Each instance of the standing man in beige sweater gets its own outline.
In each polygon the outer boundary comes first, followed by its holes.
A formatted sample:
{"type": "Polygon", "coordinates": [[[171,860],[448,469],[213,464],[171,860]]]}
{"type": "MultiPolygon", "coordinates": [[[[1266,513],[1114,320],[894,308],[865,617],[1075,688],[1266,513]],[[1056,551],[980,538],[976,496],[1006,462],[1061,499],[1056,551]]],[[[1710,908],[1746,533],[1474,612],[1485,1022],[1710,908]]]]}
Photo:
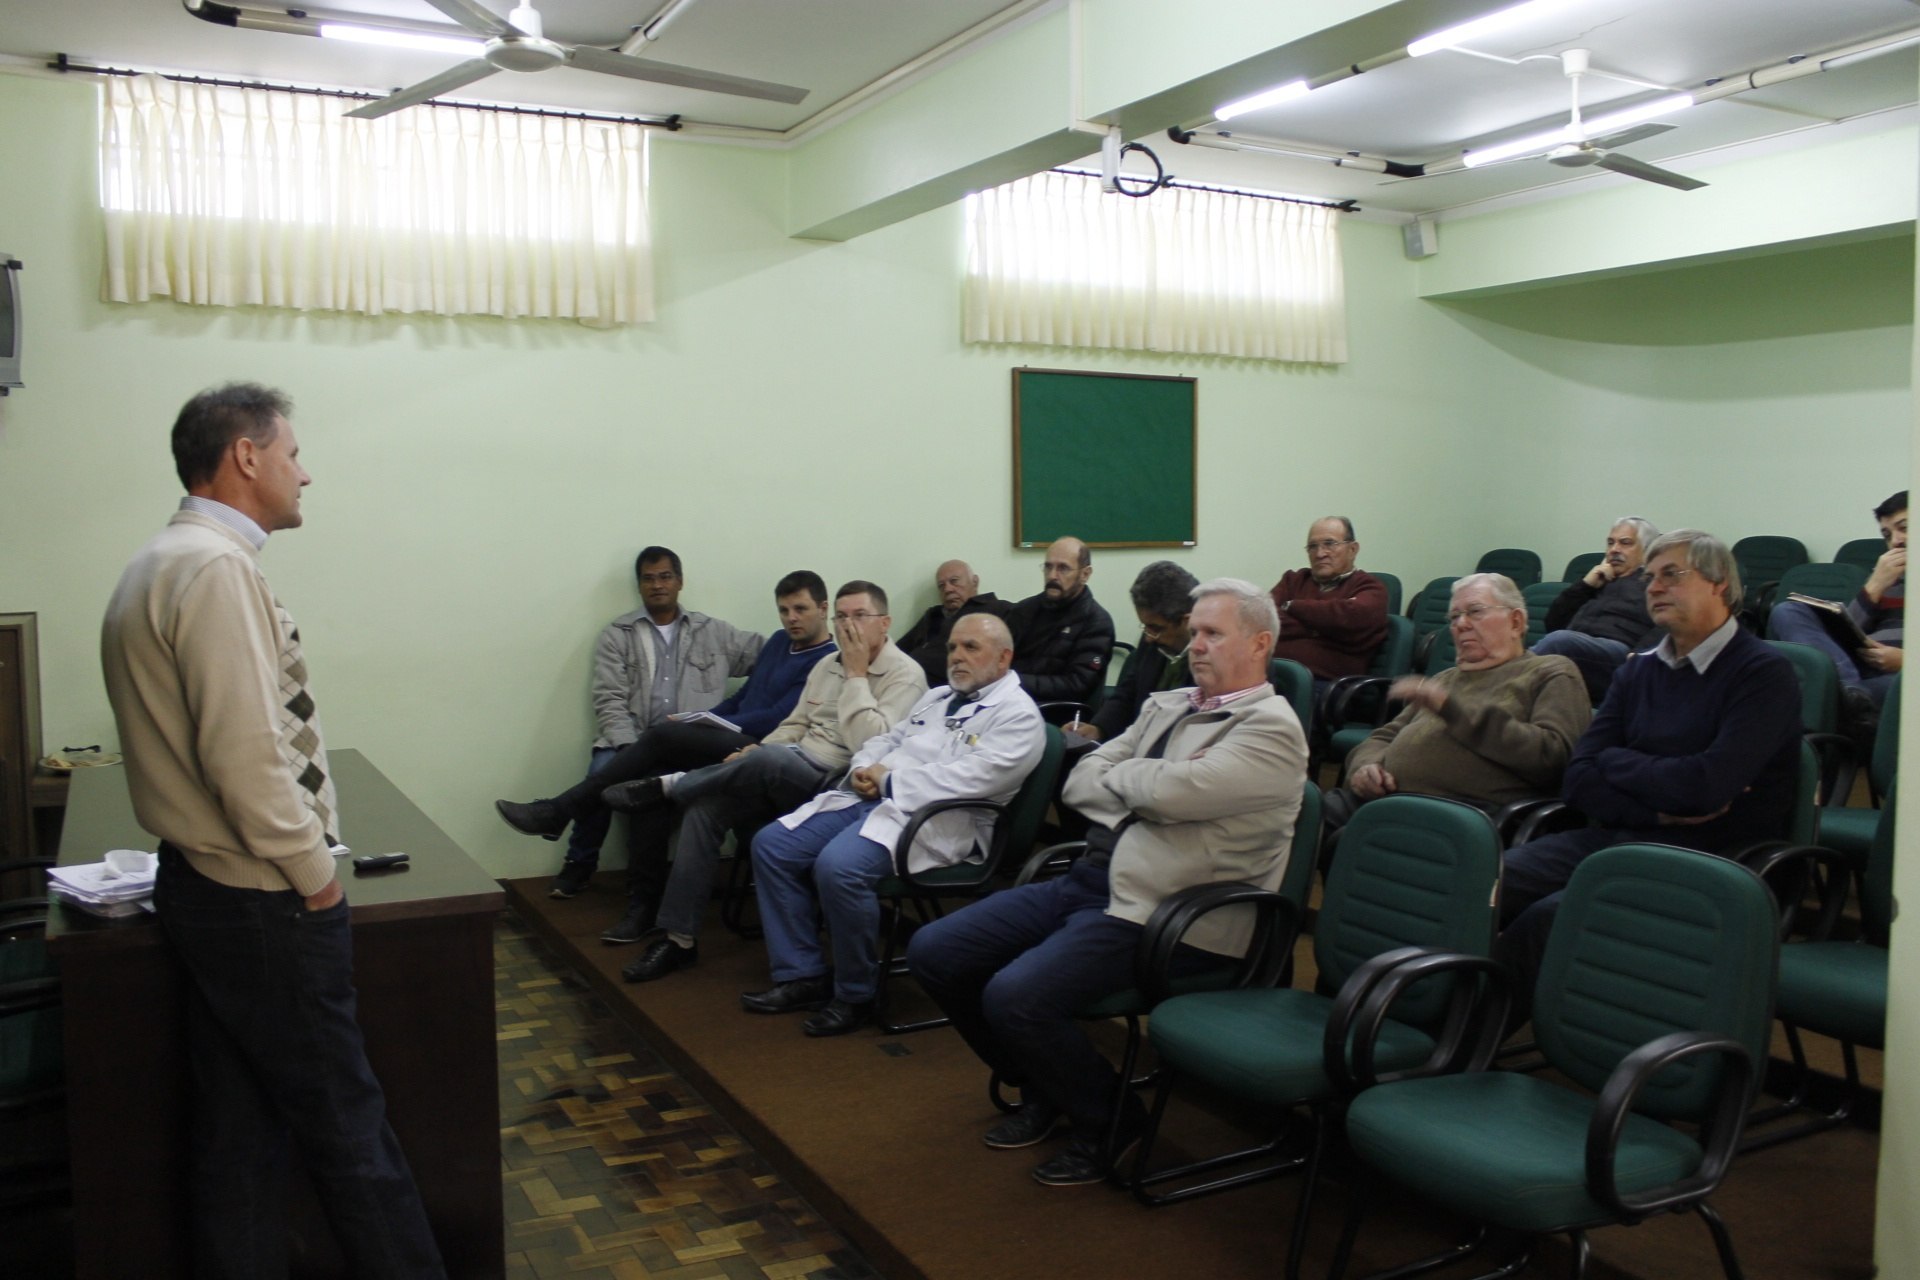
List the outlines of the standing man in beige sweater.
{"type": "Polygon", "coordinates": [[[130,561],[108,607],[102,633],[102,665],[127,762],[129,793],[142,826],[161,840],[154,905],[168,943],[188,977],[188,1043],[196,1093],[190,1177],[195,1275],[208,1278],[286,1275],[288,1237],[282,1168],[292,1147],[299,1151],[352,1274],[362,1277],[439,1277],[445,1274],[410,1171],[385,1117],[384,1095],[368,1064],[356,1015],[348,908],[329,847],[339,829],[338,810],[297,627],[263,578],[258,559],[269,533],[301,525],[300,492],[308,483],[284,395],[255,384],[233,384],[196,395],[182,410],[171,432],[176,468],[188,494],[168,524],[130,561]]]}

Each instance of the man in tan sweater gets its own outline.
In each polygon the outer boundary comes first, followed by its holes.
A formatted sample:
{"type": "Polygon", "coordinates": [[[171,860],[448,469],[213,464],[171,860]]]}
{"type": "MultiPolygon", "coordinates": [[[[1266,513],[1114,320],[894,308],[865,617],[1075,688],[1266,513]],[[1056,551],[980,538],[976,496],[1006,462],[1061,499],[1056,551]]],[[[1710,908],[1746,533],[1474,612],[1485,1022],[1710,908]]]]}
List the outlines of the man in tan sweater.
{"type": "Polygon", "coordinates": [[[355,1014],[348,908],[329,847],[339,828],[337,807],[297,627],[274,596],[257,562],[269,533],[301,524],[300,493],[310,479],[300,462],[285,395],[256,385],[234,384],[201,393],[184,406],[171,433],[176,468],[189,494],[166,527],[133,556],[108,606],[102,632],[102,667],[127,761],[129,791],[141,825],[161,841],[154,905],[168,943],[188,977],[188,1036],[196,1106],[190,1175],[195,1275],[224,1277],[285,1275],[288,1243],[281,1169],[291,1144],[298,1149],[352,1274],[363,1277],[439,1277],[445,1274],[408,1166],[386,1119],[383,1093],[368,1064],[355,1014]]]}

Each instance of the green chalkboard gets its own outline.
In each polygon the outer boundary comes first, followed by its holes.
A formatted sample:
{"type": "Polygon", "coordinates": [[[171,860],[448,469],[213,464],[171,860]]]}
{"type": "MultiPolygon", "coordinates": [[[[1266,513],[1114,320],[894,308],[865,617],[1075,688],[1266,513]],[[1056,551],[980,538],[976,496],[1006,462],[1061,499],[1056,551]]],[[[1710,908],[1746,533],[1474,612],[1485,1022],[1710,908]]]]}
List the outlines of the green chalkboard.
{"type": "Polygon", "coordinates": [[[1196,539],[1196,378],[1017,368],[1013,370],[1014,544],[1019,547],[1039,546],[1069,534],[1095,547],[1192,547],[1196,539]]]}

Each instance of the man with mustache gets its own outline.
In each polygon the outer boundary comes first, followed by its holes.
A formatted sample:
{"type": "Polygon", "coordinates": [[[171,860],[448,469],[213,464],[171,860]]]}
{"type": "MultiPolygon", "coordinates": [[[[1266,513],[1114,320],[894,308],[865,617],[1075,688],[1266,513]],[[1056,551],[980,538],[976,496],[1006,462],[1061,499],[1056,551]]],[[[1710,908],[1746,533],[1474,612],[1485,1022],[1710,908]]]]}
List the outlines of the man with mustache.
{"type": "Polygon", "coordinates": [[[1384,583],[1354,566],[1361,545],[1355,540],[1352,522],[1347,517],[1329,516],[1312,523],[1306,542],[1309,566],[1286,573],[1270,593],[1280,617],[1273,656],[1300,662],[1313,674],[1318,692],[1340,677],[1364,674],[1386,636],[1387,593],[1384,583]]]}
{"type": "Polygon", "coordinates": [[[1616,672],[1630,653],[1658,644],[1661,634],[1650,617],[1646,603],[1647,581],[1643,568],[1649,544],[1661,535],[1645,518],[1629,516],[1618,519],[1608,533],[1604,558],[1580,580],[1568,586],[1549,609],[1545,622],[1547,634],[1533,647],[1536,655],[1569,657],[1580,670],[1593,705],[1601,704],[1616,672]]]}
{"type": "Polygon", "coordinates": [[[1077,537],[1062,537],[1046,548],[1043,591],[1016,604],[1006,619],[1016,647],[1015,668],[1025,689],[1038,702],[1087,702],[1100,685],[1117,636],[1112,619],[1086,586],[1092,574],[1091,549],[1077,537]]]}

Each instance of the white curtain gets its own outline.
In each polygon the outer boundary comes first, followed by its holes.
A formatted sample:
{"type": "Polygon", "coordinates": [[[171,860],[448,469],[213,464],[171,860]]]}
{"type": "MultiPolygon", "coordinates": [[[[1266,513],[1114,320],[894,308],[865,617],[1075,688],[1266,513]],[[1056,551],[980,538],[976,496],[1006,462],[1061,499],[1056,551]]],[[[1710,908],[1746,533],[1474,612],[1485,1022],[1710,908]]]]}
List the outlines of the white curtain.
{"type": "Polygon", "coordinates": [[[353,101],[270,90],[225,88],[145,77],[109,77],[102,116],[101,187],[107,246],[102,291],[107,301],[134,302],[165,295],[190,304],[330,310],[570,318],[601,328],[653,319],[643,126],[422,106],[370,121],[343,118],[353,101]]]}
{"type": "Polygon", "coordinates": [[[1343,274],[1336,211],[1327,207],[1219,192],[1170,187],[1139,199],[1101,193],[1097,179],[1050,171],[968,197],[964,336],[967,341],[1144,350],[1334,364],[1347,360],[1343,274]]]}

